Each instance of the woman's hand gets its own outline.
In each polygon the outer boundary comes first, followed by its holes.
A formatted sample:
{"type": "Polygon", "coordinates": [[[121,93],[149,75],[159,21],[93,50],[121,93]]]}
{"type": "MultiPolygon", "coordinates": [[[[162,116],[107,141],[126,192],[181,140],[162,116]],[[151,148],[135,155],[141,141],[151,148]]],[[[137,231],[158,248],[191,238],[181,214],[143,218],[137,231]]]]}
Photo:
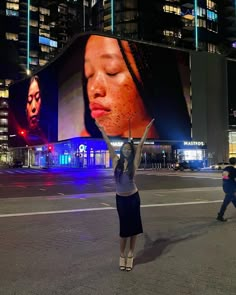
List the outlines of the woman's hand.
{"type": "Polygon", "coordinates": [[[146,129],[149,129],[152,125],[155,120],[155,118],[153,118],[150,123],[146,126],[146,129]]]}

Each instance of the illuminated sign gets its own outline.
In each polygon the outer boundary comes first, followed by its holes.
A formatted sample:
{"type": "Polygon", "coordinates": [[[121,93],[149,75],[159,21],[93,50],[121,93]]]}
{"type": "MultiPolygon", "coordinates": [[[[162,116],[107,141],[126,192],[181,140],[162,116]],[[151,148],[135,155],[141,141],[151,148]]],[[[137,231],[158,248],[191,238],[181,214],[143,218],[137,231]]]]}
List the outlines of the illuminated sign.
{"type": "Polygon", "coordinates": [[[39,43],[42,44],[57,48],[57,41],[52,40],[48,38],[39,36],[39,43]]]}
{"type": "Polygon", "coordinates": [[[188,141],[184,142],[184,145],[189,146],[204,146],[205,145],[204,142],[196,141],[188,141]]]}
{"type": "Polygon", "coordinates": [[[79,147],[79,151],[82,152],[86,152],[86,150],[87,146],[83,144],[82,143],[79,147]]]}
{"type": "Polygon", "coordinates": [[[112,147],[113,146],[120,147],[124,144],[123,143],[122,141],[117,141],[115,142],[111,142],[112,147]]]}
{"type": "MultiPolygon", "coordinates": [[[[121,147],[122,146],[124,142],[120,141],[114,141],[116,142],[111,142],[111,145],[117,147],[121,147]]],[[[153,141],[146,141],[145,140],[144,145],[153,145],[156,143],[153,141]]],[[[141,142],[139,141],[133,141],[134,144],[138,144],[141,142]]]]}

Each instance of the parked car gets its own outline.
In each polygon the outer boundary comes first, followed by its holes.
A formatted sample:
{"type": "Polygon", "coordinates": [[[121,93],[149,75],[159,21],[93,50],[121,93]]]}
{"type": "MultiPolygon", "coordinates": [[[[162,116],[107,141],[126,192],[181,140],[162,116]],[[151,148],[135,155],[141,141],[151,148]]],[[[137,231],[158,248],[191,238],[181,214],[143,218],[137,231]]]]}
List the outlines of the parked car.
{"type": "Polygon", "coordinates": [[[210,166],[211,169],[216,170],[223,170],[226,166],[231,165],[227,162],[220,162],[216,164],[210,166]]]}
{"type": "Polygon", "coordinates": [[[13,161],[9,163],[9,168],[22,168],[23,166],[23,162],[20,160],[13,160],[13,161]]]}
{"type": "Polygon", "coordinates": [[[188,160],[190,161],[186,161],[180,162],[175,164],[174,170],[178,170],[183,171],[188,169],[189,170],[193,170],[191,171],[198,170],[198,171],[205,166],[203,166],[203,161],[199,160],[188,160]]]}

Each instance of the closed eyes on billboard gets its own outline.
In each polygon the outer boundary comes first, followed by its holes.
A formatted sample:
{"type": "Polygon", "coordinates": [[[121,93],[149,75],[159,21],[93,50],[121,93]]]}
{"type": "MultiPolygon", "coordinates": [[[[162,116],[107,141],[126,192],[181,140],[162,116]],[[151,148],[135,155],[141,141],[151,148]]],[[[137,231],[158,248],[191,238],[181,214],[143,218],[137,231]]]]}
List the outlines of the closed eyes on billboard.
{"type": "Polygon", "coordinates": [[[100,35],[84,35],[78,37],[63,53],[46,67],[37,73],[37,77],[33,77],[13,85],[10,90],[11,104],[11,123],[13,130],[25,128],[31,132],[29,144],[38,144],[77,137],[103,138],[95,123],[98,122],[104,129],[108,136],[116,138],[126,138],[130,136],[134,138],[140,138],[146,126],[151,119],[155,118],[154,124],[147,137],[162,140],[191,140],[191,111],[189,54],[184,52],[133,41],[122,40],[100,35]],[[40,132],[35,136],[38,126],[40,132]],[[36,113],[39,106],[41,111],[36,113]]]}

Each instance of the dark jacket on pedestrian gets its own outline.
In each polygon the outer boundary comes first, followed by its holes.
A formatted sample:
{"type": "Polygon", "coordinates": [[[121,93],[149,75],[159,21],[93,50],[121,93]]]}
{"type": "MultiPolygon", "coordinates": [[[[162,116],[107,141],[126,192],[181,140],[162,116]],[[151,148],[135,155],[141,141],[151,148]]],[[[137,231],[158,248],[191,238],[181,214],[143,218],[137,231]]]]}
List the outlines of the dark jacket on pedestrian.
{"type": "Polygon", "coordinates": [[[232,166],[228,166],[223,169],[223,177],[222,175],[223,183],[223,191],[227,194],[233,194],[236,190],[236,168],[235,168],[232,166]],[[227,173],[224,173],[225,172],[227,173]]]}

